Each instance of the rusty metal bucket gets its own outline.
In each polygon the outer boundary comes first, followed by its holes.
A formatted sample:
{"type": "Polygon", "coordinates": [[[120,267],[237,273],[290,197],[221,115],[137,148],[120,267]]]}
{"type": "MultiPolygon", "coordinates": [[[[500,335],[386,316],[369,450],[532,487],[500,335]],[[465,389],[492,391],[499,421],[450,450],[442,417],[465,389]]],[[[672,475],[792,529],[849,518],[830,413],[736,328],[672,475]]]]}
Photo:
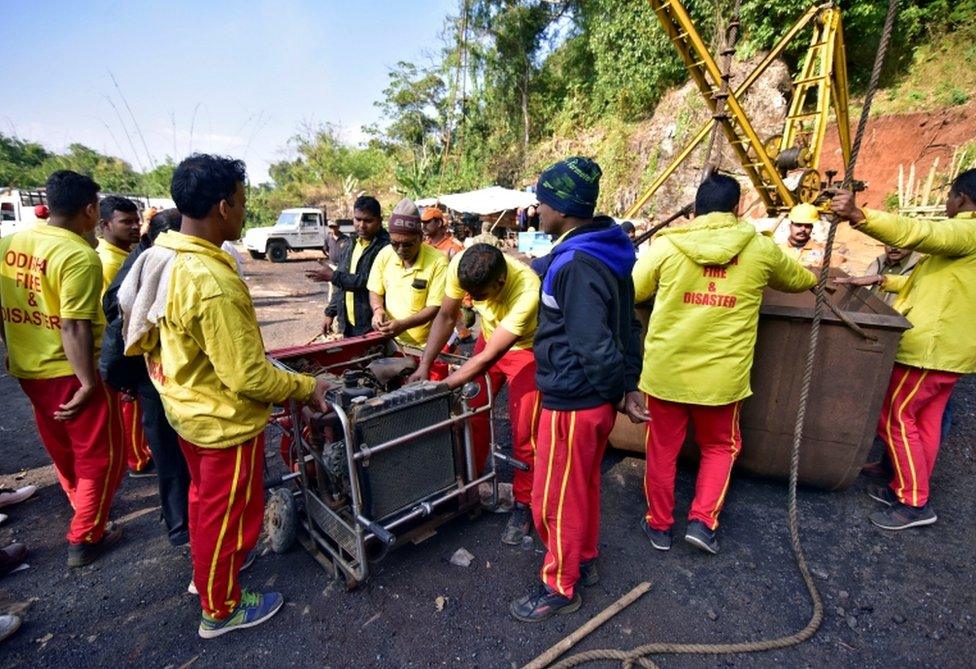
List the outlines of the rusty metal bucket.
{"type": "MultiPolygon", "coordinates": [[[[840,285],[827,298],[871,339],[859,334],[829,310],[824,313],[818,358],[813,376],[799,466],[799,483],[829,490],[842,490],[853,484],[870,450],[901,333],[911,325],[907,320],[866,289],[840,285]]],[[[739,472],[780,479],[788,478],[791,445],[815,301],[813,293],[787,294],[767,289],[761,309],[757,345],[751,383],[754,394],[744,404],[740,420],[744,445],[736,466],[739,472]]],[[[619,415],[609,441],[614,447],[637,452],[644,452],[644,428],[619,415]]],[[[697,460],[698,451],[690,434],[681,456],[697,460]]],[[[649,311],[637,310],[646,328],[649,311]]]]}

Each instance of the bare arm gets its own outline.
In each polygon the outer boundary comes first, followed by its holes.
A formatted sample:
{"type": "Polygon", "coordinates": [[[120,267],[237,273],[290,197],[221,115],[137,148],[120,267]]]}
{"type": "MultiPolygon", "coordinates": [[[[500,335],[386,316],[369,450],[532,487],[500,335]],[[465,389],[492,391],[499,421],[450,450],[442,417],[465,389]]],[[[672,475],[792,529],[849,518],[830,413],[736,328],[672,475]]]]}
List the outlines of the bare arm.
{"type": "Polygon", "coordinates": [[[445,296],[434,318],[431,331],[419,365],[417,371],[410,377],[410,381],[424,380],[428,378],[431,366],[450,337],[455,327],[459,315],[461,301],[445,296]]]}
{"type": "Polygon", "coordinates": [[[91,321],[86,320],[64,319],[61,324],[61,334],[66,357],[81,385],[69,401],[59,407],[54,416],[56,420],[64,421],[73,418],[95,392],[98,381],[94,352],[94,340],[91,321]]]}
{"type": "MultiPolygon", "coordinates": [[[[394,319],[383,323],[378,326],[374,325],[375,329],[387,335],[396,336],[407,330],[424,325],[434,319],[439,311],[439,306],[430,306],[425,308],[406,318],[402,319],[394,319]]],[[[374,320],[377,314],[374,311],[374,320]]]]}
{"type": "Polygon", "coordinates": [[[494,331],[482,351],[472,357],[446,379],[445,383],[451,388],[457,388],[481,375],[495,364],[513,346],[518,342],[519,336],[510,332],[503,327],[498,327],[494,331]]]}
{"type": "Polygon", "coordinates": [[[369,302],[372,314],[372,327],[379,332],[381,325],[388,322],[388,315],[385,309],[385,301],[384,296],[377,293],[371,290],[369,293],[369,302]]]}

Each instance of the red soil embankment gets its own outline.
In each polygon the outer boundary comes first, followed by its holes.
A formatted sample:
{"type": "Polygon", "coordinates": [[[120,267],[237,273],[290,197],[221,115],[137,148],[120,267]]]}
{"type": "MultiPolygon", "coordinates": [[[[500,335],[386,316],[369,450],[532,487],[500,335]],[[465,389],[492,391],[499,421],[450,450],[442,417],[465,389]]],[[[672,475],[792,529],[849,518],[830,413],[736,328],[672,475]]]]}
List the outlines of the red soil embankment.
{"type": "MultiPolygon", "coordinates": [[[[864,206],[883,208],[885,197],[898,190],[898,165],[904,165],[906,177],[911,164],[915,162],[917,179],[927,179],[929,169],[936,157],[940,160],[939,170],[948,169],[954,148],[976,140],[976,103],[929,112],[876,117],[869,120],[858,160],[855,167],[855,178],[866,182],[867,188],[860,197],[864,206]]],[[[836,169],[843,176],[842,160],[835,126],[831,125],[827,131],[821,160],[822,172],[827,169],[836,169]]],[[[857,118],[851,118],[851,133],[856,131],[857,118]]]]}

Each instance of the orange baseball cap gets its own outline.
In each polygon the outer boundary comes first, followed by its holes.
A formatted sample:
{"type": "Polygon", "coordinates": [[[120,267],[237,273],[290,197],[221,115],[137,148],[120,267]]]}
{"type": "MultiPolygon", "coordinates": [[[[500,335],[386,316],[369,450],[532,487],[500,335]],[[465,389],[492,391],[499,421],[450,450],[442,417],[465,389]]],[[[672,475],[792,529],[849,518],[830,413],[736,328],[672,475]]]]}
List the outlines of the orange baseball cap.
{"type": "Polygon", "coordinates": [[[430,206],[425,208],[421,215],[421,219],[424,223],[432,220],[436,218],[443,218],[444,214],[437,206],[430,206]]]}

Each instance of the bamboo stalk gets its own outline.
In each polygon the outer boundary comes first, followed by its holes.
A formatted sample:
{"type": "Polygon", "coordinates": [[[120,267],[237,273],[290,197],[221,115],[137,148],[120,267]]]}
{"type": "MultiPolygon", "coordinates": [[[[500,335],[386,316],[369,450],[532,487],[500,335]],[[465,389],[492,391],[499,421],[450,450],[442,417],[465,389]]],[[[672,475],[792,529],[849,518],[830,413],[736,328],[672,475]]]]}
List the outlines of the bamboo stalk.
{"type": "Polygon", "coordinates": [[[907,206],[905,203],[905,166],[900,163],[898,165],[898,208],[903,209],[907,206]]]}
{"type": "Polygon", "coordinates": [[[939,164],[939,157],[937,156],[934,160],[930,168],[929,174],[924,188],[922,200],[922,206],[928,206],[929,202],[929,199],[937,168],[939,164]]]}
{"type": "Polygon", "coordinates": [[[650,590],[651,582],[643,582],[592,618],[575,631],[558,642],[546,651],[524,666],[522,669],[544,669],[584,638],[650,590]]]}
{"type": "Polygon", "coordinates": [[[916,171],[914,162],[910,166],[909,173],[907,190],[908,192],[908,196],[907,200],[908,206],[914,206],[914,186],[916,171]]]}

